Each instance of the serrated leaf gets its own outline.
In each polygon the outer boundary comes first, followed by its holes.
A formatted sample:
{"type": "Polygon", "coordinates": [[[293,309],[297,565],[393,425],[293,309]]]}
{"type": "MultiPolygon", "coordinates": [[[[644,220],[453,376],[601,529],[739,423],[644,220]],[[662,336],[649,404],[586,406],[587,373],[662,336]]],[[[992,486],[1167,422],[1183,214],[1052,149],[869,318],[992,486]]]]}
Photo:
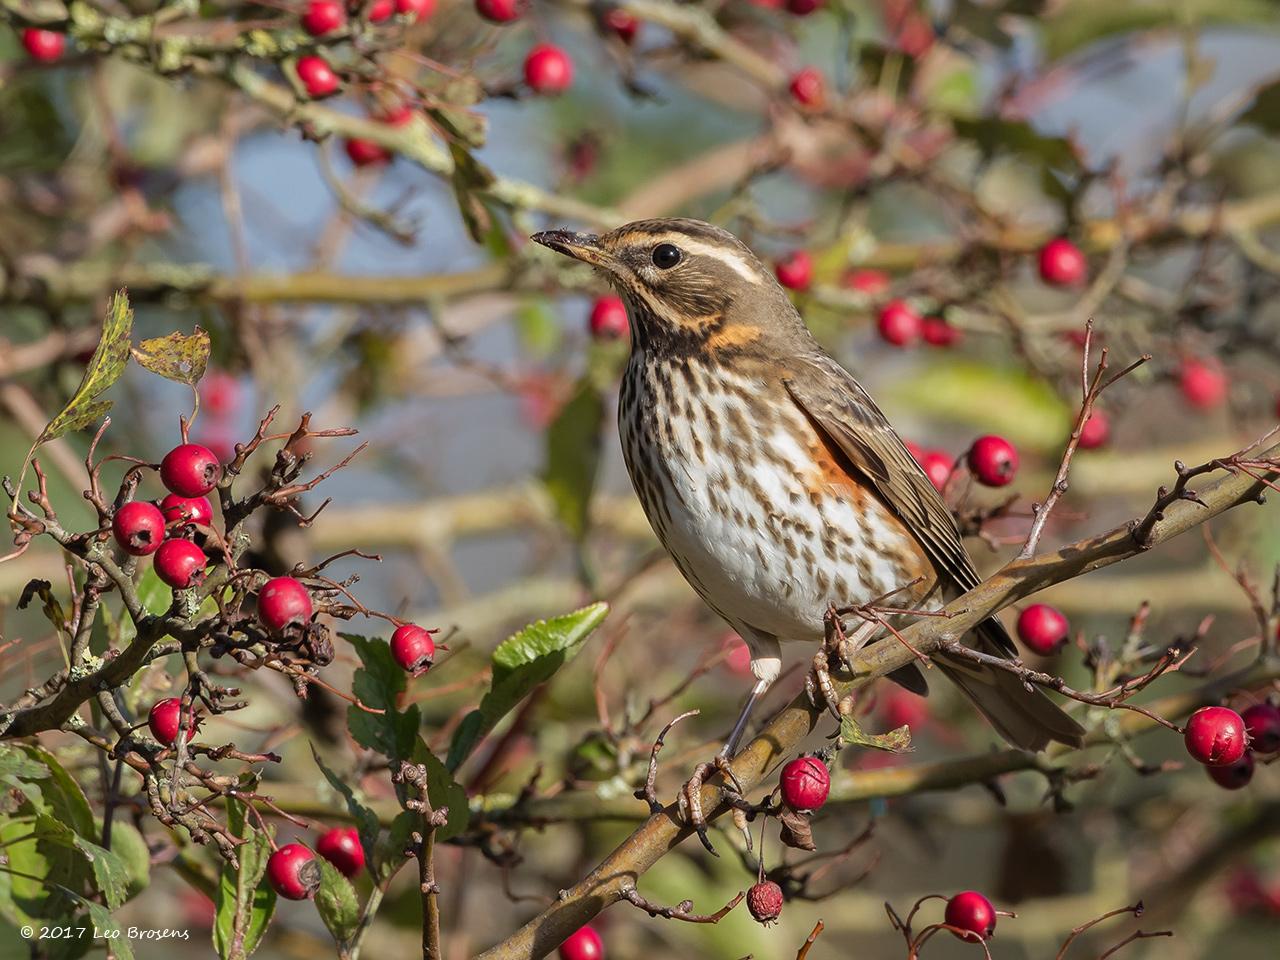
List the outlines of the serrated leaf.
{"type": "Polygon", "coordinates": [[[127,896],[128,872],[122,859],[118,854],[82,837],[75,837],[75,845],[85,857],[93,871],[96,889],[104,895],[108,908],[115,910],[123,904],[127,896]]]}
{"type": "Polygon", "coordinates": [[[587,533],[590,503],[600,463],[605,413],[604,400],[599,390],[589,378],[584,378],[578,385],[572,398],[566,403],[548,429],[546,436],[546,465],[541,478],[554,503],[558,519],[576,539],[581,540],[587,533]]]}
{"type": "Polygon", "coordinates": [[[385,711],[380,714],[371,713],[356,704],[349,705],[347,713],[349,731],[360,745],[378,752],[397,762],[409,759],[413,751],[420,722],[420,713],[415,705],[402,712],[396,709],[397,697],[405,688],[405,673],[392,659],[388,645],[383,641],[345,633],[339,635],[353,646],[362,662],[353,679],[352,691],[366,706],[385,711]]]}
{"type": "Polygon", "coordinates": [[[395,874],[407,860],[405,851],[410,841],[411,834],[421,826],[421,817],[416,813],[409,811],[403,811],[394,818],[386,835],[380,836],[375,848],[375,855],[372,861],[375,880],[381,882],[395,874]]]}
{"type": "Polygon", "coordinates": [[[84,837],[97,836],[91,808],[80,786],[49,751],[34,745],[24,745],[22,749],[26,751],[29,758],[44,765],[49,770],[49,777],[41,783],[41,790],[47,812],[78,835],[84,837]]]}
{"type": "Polygon", "coordinates": [[[479,707],[464,718],[451,743],[447,764],[449,771],[456,770],[489,731],[536,687],[550,679],[562,666],[574,657],[584,642],[609,613],[609,604],[599,602],[571,613],[530,624],[500,644],[492,656],[492,676],[490,689],[484,696],[479,707]]]}
{"type": "Polygon", "coordinates": [[[379,828],[379,822],[377,816],[372,810],[357,799],[351,787],[325,764],[316,751],[313,743],[311,747],[314,760],[330,785],[344,798],[346,805],[356,824],[367,862],[371,864],[375,863],[375,851],[379,828]]]}
{"type": "Polygon", "coordinates": [[[107,934],[103,939],[110,944],[117,960],[135,960],[131,944],[108,908],[80,896],[68,889],[62,888],[63,893],[77,901],[87,910],[90,920],[97,931],[107,934]]]}
{"type": "Polygon", "coordinates": [[[144,340],[132,350],[132,356],[144,368],[167,379],[193,385],[203,377],[209,360],[211,345],[208,333],[197,327],[194,333],[188,336],[175,331],[167,336],[144,340]]]}
{"type": "Polygon", "coordinates": [[[128,360],[133,317],[126,292],[119,290],[113,296],[104,321],[102,336],[77,389],[62,411],[46,426],[36,441],[37,446],[101,419],[111,407],[111,401],[97,399],[123,375],[128,360]]]}
{"type": "Polygon", "coordinates": [[[238,866],[227,862],[223,864],[215,899],[215,920],[212,931],[213,944],[221,960],[245,960],[259,944],[270,922],[276,902],[276,892],[263,879],[271,850],[269,840],[265,833],[248,829],[243,806],[239,801],[229,800],[226,805],[228,829],[232,836],[247,838],[237,849],[238,866]]]}
{"type": "Polygon", "coordinates": [[[317,857],[315,861],[319,864],[321,872],[321,883],[315,894],[315,902],[321,918],[329,932],[339,944],[344,944],[352,937],[359,925],[359,906],[353,886],[329,861],[322,857],[317,857]]]}
{"type": "Polygon", "coordinates": [[[904,753],[913,750],[909,725],[903,725],[884,734],[867,734],[852,717],[846,716],[841,719],[840,738],[843,743],[871,748],[893,753],[904,753]]]}
{"type": "MultiPolygon", "coordinates": [[[[125,873],[124,891],[125,899],[131,899],[149,886],[151,864],[150,851],[143,836],[133,824],[116,817],[112,825],[111,852],[119,857],[125,873]]],[[[101,823],[95,819],[95,828],[101,837],[101,823]]]]}
{"type": "Polygon", "coordinates": [[[26,780],[49,778],[50,774],[49,768],[44,764],[28,756],[19,748],[4,744],[0,744],[0,777],[9,775],[26,780]]]}
{"type": "Polygon", "coordinates": [[[461,834],[469,823],[470,811],[466,790],[455,781],[450,771],[432,752],[420,737],[413,758],[413,762],[423,764],[427,771],[428,798],[434,810],[448,809],[448,822],[436,830],[436,839],[443,842],[461,834]]]}

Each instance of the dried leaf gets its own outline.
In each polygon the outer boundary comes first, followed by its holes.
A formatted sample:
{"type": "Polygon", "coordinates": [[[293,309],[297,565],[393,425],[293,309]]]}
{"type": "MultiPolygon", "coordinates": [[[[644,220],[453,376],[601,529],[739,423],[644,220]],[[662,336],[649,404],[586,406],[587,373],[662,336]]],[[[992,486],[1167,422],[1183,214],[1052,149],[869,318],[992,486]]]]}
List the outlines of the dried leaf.
{"type": "Polygon", "coordinates": [[[807,851],[813,851],[817,849],[812,836],[812,830],[809,815],[790,810],[785,808],[779,815],[781,826],[780,839],[786,846],[807,851]]]}
{"type": "Polygon", "coordinates": [[[841,741],[847,744],[867,747],[893,753],[904,753],[913,750],[909,725],[904,725],[884,734],[867,734],[852,717],[846,716],[841,720],[840,737],[841,741]]]}
{"type": "Polygon", "coordinates": [[[36,446],[101,419],[111,407],[111,401],[98,398],[121,377],[128,362],[133,315],[125,290],[120,290],[113,296],[104,322],[102,336],[77,389],[65,407],[45,428],[36,441],[36,446]]]}
{"type": "Polygon", "coordinates": [[[203,377],[208,363],[211,348],[209,334],[197,327],[195,332],[189,336],[176,332],[164,337],[145,339],[131,351],[134,359],[146,369],[168,379],[193,385],[203,377]]]}

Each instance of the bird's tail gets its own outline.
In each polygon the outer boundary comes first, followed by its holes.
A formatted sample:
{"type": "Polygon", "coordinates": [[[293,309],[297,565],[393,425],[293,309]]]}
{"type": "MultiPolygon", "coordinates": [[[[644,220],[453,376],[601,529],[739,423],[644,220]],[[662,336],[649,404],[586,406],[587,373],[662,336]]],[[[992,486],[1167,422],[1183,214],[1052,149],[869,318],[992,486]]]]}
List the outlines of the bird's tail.
{"type": "MultiPolygon", "coordinates": [[[[934,655],[934,660],[948,677],[956,683],[977,708],[1009,743],[1022,749],[1039,751],[1053,741],[1076,747],[1082,743],[1084,729],[1039,689],[1028,689],[1016,675],[1008,671],[940,653],[934,655]]],[[[991,618],[975,629],[976,650],[997,656],[1007,656],[1013,647],[1006,631],[998,620],[991,618]]]]}

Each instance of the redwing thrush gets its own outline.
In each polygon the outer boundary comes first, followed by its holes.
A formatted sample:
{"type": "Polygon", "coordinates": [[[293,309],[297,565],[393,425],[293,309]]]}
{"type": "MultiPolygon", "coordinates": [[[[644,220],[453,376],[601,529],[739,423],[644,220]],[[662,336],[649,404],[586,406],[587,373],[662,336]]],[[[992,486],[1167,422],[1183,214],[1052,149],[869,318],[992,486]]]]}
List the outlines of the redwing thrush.
{"type": "MultiPolygon", "coordinates": [[[[781,641],[823,641],[829,608],[855,606],[896,592],[898,606],[935,607],[980,583],[951,512],[866,390],[817,343],[772,273],[732,233],[691,218],[633,222],[598,237],[559,230],[535,234],[534,241],[601,269],[627,302],[633,347],[620,389],[619,423],[625,461],[648,520],[684,577],[708,605],[741,634],[750,649],[757,684],[726,748],[733,751],[753,703],[781,672],[781,641]]],[[[1041,692],[1028,689],[1010,672],[936,654],[934,660],[1011,744],[1036,751],[1052,740],[1078,745],[1083,730],[1041,692]]],[[[992,617],[974,630],[977,649],[1000,656],[1014,653],[1014,646],[1000,622],[992,617]]],[[[913,666],[894,677],[909,686],[924,683],[913,666]]]]}

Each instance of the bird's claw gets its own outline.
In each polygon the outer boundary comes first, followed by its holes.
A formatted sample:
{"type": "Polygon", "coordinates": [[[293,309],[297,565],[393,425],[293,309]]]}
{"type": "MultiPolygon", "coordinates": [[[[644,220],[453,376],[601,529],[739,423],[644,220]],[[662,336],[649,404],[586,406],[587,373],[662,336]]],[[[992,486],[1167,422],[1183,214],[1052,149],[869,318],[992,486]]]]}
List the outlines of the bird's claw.
{"type": "Polygon", "coordinates": [[[729,759],[723,755],[717,755],[714,760],[701,763],[696,767],[691,777],[682,787],[677,799],[677,804],[680,815],[694,830],[706,850],[714,856],[719,856],[709,838],[707,821],[702,805],[701,791],[706,779],[719,772],[725,779],[724,790],[730,799],[742,799],[743,787],[732,769],[729,759]]]}

